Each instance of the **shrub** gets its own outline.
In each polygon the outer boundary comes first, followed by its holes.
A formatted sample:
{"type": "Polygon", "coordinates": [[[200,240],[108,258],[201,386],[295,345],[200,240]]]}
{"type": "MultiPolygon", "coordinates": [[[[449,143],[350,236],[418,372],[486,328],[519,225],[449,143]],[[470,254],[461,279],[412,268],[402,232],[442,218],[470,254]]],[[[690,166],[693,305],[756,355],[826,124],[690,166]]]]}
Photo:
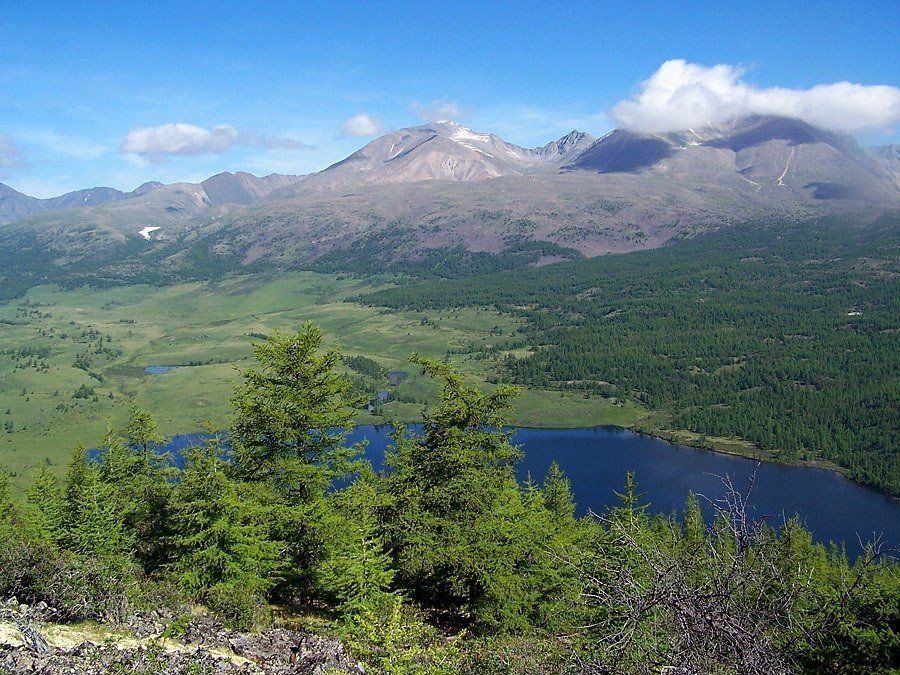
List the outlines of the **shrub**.
{"type": "Polygon", "coordinates": [[[269,619],[269,609],[263,597],[232,583],[220,583],[211,587],[204,595],[204,603],[217,617],[231,629],[248,632],[269,619]]]}
{"type": "Polygon", "coordinates": [[[62,551],[45,542],[22,541],[18,543],[11,542],[0,548],[0,595],[17,597],[22,603],[35,604],[42,601],[60,612],[60,618],[68,620],[93,619],[113,623],[122,623],[131,609],[131,597],[138,587],[135,570],[129,565],[93,557],[84,557],[68,551],[62,551]]]}
{"type": "Polygon", "coordinates": [[[367,608],[350,618],[347,642],[351,650],[363,661],[367,672],[380,673],[391,675],[455,675],[462,671],[461,644],[463,633],[449,639],[410,612],[398,596],[386,596],[384,605],[378,610],[367,608]]]}

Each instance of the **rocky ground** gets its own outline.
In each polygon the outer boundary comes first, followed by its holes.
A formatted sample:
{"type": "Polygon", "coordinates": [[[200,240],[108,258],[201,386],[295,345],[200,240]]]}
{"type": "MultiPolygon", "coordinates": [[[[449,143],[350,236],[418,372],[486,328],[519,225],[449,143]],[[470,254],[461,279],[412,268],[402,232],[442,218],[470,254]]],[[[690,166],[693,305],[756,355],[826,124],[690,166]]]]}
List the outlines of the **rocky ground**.
{"type": "Polygon", "coordinates": [[[275,628],[252,634],[230,631],[209,617],[197,616],[179,621],[177,631],[172,629],[174,619],[157,612],[138,613],[124,626],[111,630],[100,626],[68,625],[54,622],[55,611],[42,603],[34,606],[22,605],[13,597],[0,605],[0,675],[9,675],[22,673],[80,675],[119,673],[134,675],[168,674],[213,675],[230,673],[269,675],[322,675],[334,673],[364,673],[363,669],[350,658],[339,641],[299,631],[275,628]]]}

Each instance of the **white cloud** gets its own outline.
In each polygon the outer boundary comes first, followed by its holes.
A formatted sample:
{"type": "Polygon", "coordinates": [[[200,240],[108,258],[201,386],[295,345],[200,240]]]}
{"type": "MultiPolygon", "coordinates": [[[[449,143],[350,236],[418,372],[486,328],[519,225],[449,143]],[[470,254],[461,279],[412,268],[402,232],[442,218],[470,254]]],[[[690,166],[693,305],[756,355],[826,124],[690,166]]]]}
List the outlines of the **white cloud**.
{"type": "Polygon", "coordinates": [[[268,150],[305,150],[314,149],[314,146],[307,143],[290,137],[268,136],[262,136],[245,132],[240,135],[240,141],[242,144],[255,146],[268,150]]]}
{"type": "Polygon", "coordinates": [[[383,127],[380,121],[376,118],[364,113],[360,113],[346,120],[341,127],[341,135],[345,137],[366,137],[373,136],[382,132],[383,127]]]}
{"type": "Polygon", "coordinates": [[[463,113],[463,110],[459,104],[453,101],[446,99],[438,99],[425,104],[415,101],[410,106],[414,114],[424,122],[432,122],[444,120],[456,121],[463,113]]]}
{"type": "Polygon", "coordinates": [[[0,133],[0,178],[4,178],[8,176],[10,170],[26,166],[27,162],[24,155],[12,138],[6,134],[0,133]]]}
{"type": "Polygon", "coordinates": [[[222,154],[237,145],[249,145],[269,149],[285,149],[290,150],[307,149],[313,147],[297,139],[268,136],[262,136],[248,132],[240,132],[231,125],[219,125],[211,129],[184,123],[173,123],[156,126],[136,128],[128,132],[121,144],[121,152],[128,154],[135,155],[157,163],[165,161],[166,157],[173,155],[222,154]]]}
{"type": "Polygon", "coordinates": [[[870,86],[845,82],[817,85],[808,89],[760,88],[744,82],[744,68],[725,64],[709,67],[680,60],[665,61],[650,78],[641,83],[640,90],[635,96],[616,105],[611,116],[624,127],[642,131],[670,131],[702,125],[707,122],[720,123],[737,116],[751,114],[769,114],[796,117],[818,126],[850,132],[884,128],[900,120],[900,88],[886,85],[870,86]]]}
{"type": "Polygon", "coordinates": [[[40,145],[55,153],[66,155],[81,160],[93,160],[106,153],[108,149],[106,145],[78,137],[70,136],[47,130],[29,130],[18,134],[22,138],[32,144],[40,145]]]}

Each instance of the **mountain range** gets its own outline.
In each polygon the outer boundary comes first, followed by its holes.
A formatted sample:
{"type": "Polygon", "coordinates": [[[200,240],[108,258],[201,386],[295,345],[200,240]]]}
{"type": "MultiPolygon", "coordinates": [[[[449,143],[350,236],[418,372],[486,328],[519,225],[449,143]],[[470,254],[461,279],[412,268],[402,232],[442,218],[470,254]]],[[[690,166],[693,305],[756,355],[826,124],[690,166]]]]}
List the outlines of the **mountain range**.
{"type": "Polygon", "coordinates": [[[865,218],[900,209],[900,151],[896,145],[865,150],[851,137],[820,129],[798,119],[772,116],[753,116],[673,133],[653,134],[617,129],[598,139],[577,130],[541,147],[525,148],[446,120],[399,130],[381,136],[340,162],[308,176],[219,174],[199,183],[146,183],[128,194],[107,187],[82,190],[51,199],[34,199],[0,184],[0,255],[27,241],[29,249],[60,269],[117,250],[134,262],[151,255],[155,265],[183,267],[185,249],[246,264],[262,261],[282,265],[301,265],[356,252],[363,246],[379,260],[416,259],[437,248],[496,253],[527,243],[546,242],[547,248],[589,255],[656,247],[672,238],[732,223],[775,218],[805,219],[840,213],[865,218]]]}
{"type": "Polygon", "coordinates": [[[139,201],[151,192],[162,190],[161,195],[172,195],[175,200],[180,199],[175,195],[193,190],[202,208],[228,203],[248,204],[260,201],[276,190],[289,185],[302,177],[298,176],[272,174],[261,178],[245,172],[224,172],[209,178],[198,184],[180,183],[166,185],[157,181],[146,182],[131,192],[125,192],[109,187],[96,187],[74,191],[53,198],[41,199],[25,195],[0,182],[0,225],[43,213],[72,209],[82,209],[122,201],[131,203],[139,201]]]}

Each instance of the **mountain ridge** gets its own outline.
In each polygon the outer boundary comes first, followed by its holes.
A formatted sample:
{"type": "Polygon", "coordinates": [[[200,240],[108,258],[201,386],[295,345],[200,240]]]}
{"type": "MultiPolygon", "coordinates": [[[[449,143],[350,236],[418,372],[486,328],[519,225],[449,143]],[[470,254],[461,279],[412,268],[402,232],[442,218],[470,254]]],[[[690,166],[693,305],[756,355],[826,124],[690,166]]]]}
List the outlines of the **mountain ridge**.
{"type": "Polygon", "coordinates": [[[38,214],[0,228],[0,253],[24,246],[59,269],[85,264],[100,252],[127,261],[126,268],[154,265],[157,270],[188,269],[202,259],[204,266],[266,264],[286,267],[309,266],[325,258],[352,266],[360,247],[368,247],[370,258],[385,261],[416,260],[442,250],[495,254],[536,242],[590,256],[658,247],[673,239],[736,223],[769,219],[800,220],[835,215],[868,221],[884,212],[900,211],[900,165],[892,148],[864,151],[853,139],[788,118],[754,116],[725,124],[654,135],[618,129],[597,139],[578,130],[538,148],[524,148],[447,121],[402,129],[383,135],[321,172],[304,176],[257,176],[224,172],[199,183],[149,184],[143,194],[94,206],[38,214]]]}
{"type": "MultiPolygon", "coordinates": [[[[151,192],[177,185],[188,185],[182,182],[165,184],[158,181],[147,181],[128,193],[111,187],[97,187],[72,191],[55,197],[41,199],[24,194],[0,182],[0,226],[44,213],[94,207],[141,197],[151,192]]],[[[226,171],[210,177],[198,184],[205,191],[210,205],[215,206],[229,203],[248,204],[262,200],[273,191],[302,178],[302,176],[274,174],[260,177],[244,172],[231,173],[226,171]]]]}
{"type": "Polygon", "coordinates": [[[300,182],[274,192],[270,199],[283,199],[297,196],[383,184],[415,182],[426,180],[444,180],[452,182],[469,182],[558,168],[594,141],[594,136],[575,130],[557,140],[535,148],[525,148],[508,142],[496,135],[474,131],[455,122],[440,121],[433,123],[399,129],[379,137],[342,160],[331,165],[300,182]]]}

